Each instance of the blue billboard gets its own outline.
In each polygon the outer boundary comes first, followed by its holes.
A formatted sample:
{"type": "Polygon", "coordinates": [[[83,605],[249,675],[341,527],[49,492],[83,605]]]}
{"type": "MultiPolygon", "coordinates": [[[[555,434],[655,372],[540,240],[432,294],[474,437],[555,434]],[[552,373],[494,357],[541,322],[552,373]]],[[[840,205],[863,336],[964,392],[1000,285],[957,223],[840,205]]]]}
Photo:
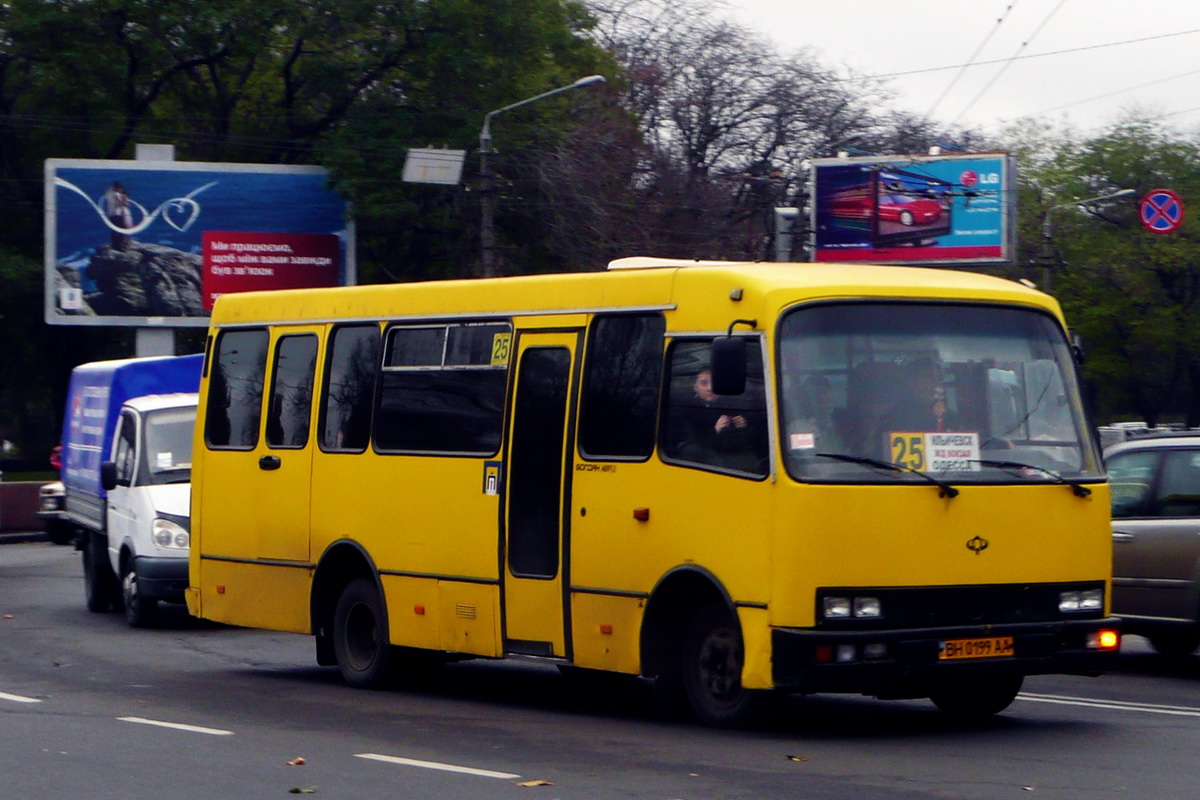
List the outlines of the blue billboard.
{"type": "Polygon", "coordinates": [[[1015,170],[1009,153],[841,158],[813,160],[810,184],[814,261],[868,261],[877,263],[938,265],[1011,262],[1015,247],[1015,170]]]}
{"type": "Polygon", "coordinates": [[[311,253],[294,252],[295,268],[287,262],[296,235],[326,237],[333,243],[329,282],[346,285],[356,282],[354,229],[346,202],[329,189],[327,171],[320,167],[191,162],[48,159],[45,165],[45,321],[50,324],[206,327],[213,293],[205,294],[205,285],[214,278],[204,250],[206,232],[218,231],[247,240],[279,237],[272,251],[282,254],[272,266],[272,288],[311,286],[311,253]]]}

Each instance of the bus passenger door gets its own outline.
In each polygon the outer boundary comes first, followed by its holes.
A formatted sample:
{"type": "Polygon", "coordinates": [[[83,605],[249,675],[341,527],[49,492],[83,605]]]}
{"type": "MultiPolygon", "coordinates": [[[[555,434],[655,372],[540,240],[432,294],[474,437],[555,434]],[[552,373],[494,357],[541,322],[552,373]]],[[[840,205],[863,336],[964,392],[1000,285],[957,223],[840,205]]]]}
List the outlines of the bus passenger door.
{"type": "Polygon", "coordinates": [[[309,523],[312,453],[315,437],[312,433],[312,412],[319,339],[315,328],[289,328],[281,329],[273,345],[267,368],[267,377],[264,434],[254,455],[257,465],[253,508],[247,510],[255,521],[258,542],[256,556],[260,559],[274,559],[303,562],[309,560],[309,523]]]}
{"type": "Polygon", "coordinates": [[[517,344],[517,369],[507,458],[504,593],[504,646],[507,653],[543,656],[569,657],[566,647],[566,589],[569,585],[568,565],[564,560],[569,531],[570,454],[574,431],[573,388],[578,376],[577,360],[580,332],[522,333],[517,344]]]}

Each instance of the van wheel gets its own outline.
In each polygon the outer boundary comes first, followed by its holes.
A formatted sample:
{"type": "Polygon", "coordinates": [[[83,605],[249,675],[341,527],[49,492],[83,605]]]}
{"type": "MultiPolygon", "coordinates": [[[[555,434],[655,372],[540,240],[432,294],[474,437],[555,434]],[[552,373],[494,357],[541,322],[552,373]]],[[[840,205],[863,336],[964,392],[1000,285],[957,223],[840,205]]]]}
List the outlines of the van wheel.
{"type": "Polygon", "coordinates": [[[132,567],[128,567],[122,579],[122,595],[126,620],[131,627],[142,628],[151,626],[157,619],[158,604],[156,600],[143,597],[139,591],[136,573],[132,567]]]}
{"type": "Polygon", "coordinates": [[[764,705],[767,692],[744,689],[741,682],[744,654],[743,642],[737,622],[724,607],[710,605],[694,617],[685,635],[682,656],[682,685],[687,698],[697,718],[706,725],[724,728],[744,727],[757,719],[764,705]]]}
{"type": "Polygon", "coordinates": [[[1023,683],[1023,675],[1015,676],[999,676],[975,682],[953,682],[930,694],[931,701],[943,712],[955,718],[966,720],[977,719],[997,714],[1003,711],[1013,702],[1020,690],[1023,683]]]}
{"type": "Polygon", "coordinates": [[[116,578],[109,563],[106,545],[99,537],[91,533],[84,533],[85,541],[81,552],[84,577],[86,605],[89,611],[100,613],[105,612],[114,607],[118,601],[116,578]]]}
{"type": "Polygon", "coordinates": [[[359,578],[350,582],[341,593],[335,609],[332,639],[337,664],[345,682],[358,688],[382,688],[388,684],[392,670],[393,652],[388,640],[383,603],[374,582],[367,578],[359,578]]]}

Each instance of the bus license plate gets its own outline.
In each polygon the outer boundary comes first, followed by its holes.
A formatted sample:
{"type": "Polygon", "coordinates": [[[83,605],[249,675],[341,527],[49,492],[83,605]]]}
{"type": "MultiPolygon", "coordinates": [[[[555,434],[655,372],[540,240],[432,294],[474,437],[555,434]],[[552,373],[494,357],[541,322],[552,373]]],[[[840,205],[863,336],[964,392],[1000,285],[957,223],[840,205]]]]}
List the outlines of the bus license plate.
{"type": "Polygon", "coordinates": [[[951,660],[981,658],[1008,657],[1014,656],[1013,637],[986,637],[981,638],[946,640],[942,642],[938,656],[940,660],[951,660]]]}

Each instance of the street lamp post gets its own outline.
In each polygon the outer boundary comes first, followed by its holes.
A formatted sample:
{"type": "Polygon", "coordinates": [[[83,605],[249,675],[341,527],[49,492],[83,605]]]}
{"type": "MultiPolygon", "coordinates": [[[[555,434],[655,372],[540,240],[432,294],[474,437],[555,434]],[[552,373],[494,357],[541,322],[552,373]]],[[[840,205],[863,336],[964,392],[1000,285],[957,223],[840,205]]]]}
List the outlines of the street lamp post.
{"type": "Polygon", "coordinates": [[[605,83],[605,77],[598,75],[591,75],[579,79],[569,85],[557,88],[489,112],[485,116],[479,136],[480,154],[480,175],[482,187],[481,212],[481,273],[483,277],[492,277],[496,275],[495,241],[495,218],[496,204],[494,183],[489,157],[492,153],[491,121],[494,116],[570,90],[605,83]]]}
{"type": "Polygon", "coordinates": [[[1054,211],[1069,208],[1076,207],[1086,210],[1095,209],[1106,202],[1133,195],[1137,193],[1135,189],[1122,189],[1111,193],[1052,206],[1044,212],[1042,231],[1043,246],[1044,256],[1046,260],[1045,271],[1045,292],[1050,293],[1052,272],[1049,262],[1049,258],[1052,252],[1052,215],[1054,211]]]}

